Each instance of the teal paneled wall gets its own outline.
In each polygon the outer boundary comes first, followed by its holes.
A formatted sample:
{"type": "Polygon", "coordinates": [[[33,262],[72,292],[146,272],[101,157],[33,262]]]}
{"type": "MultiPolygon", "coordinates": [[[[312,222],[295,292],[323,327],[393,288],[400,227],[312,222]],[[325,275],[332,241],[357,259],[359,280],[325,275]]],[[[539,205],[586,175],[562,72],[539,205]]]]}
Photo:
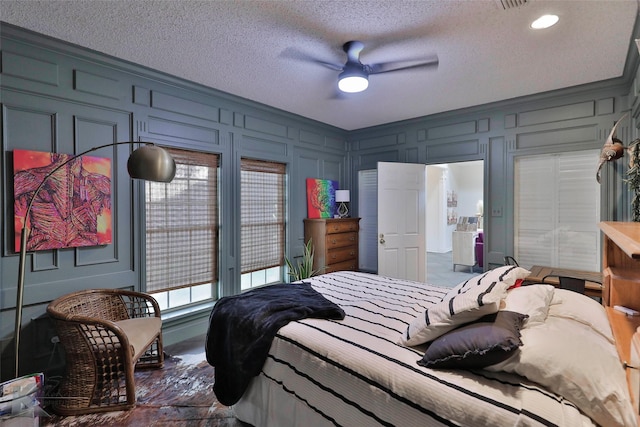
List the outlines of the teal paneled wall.
{"type": "MultiPolygon", "coordinates": [[[[519,156],[566,152],[601,148],[613,124],[630,107],[634,112],[634,131],[628,121],[623,123],[624,130],[617,134],[628,142],[638,135],[637,123],[640,112],[637,89],[631,97],[628,88],[636,84],[619,82],[562,90],[553,93],[477,107],[351,132],[349,136],[353,166],[351,181],[356,183],[358,170],[373,169],[377,161],[392,161],[433,164],[484,160],[485,170],[485,259],[492,265],[501,265],[504,256],[513,253],[514,196],[514,160],[519,156]]],[[[607,165],[603,173],[602,190],[602,220],[628,220],[630,200],[623,181],[627,166],[625,161],[607,165]]]]}
{"type": "MultiPolygon", "coordinates": [[[[12,153],[17,148],[48,152],[79,153],[92,147],[117,141],[150,140],[157,144],[220,154],[220,169],[220,289],[222,296],[240,292],[239,256],[240,158],[249,157],[286,163],[288,168],[289,228],[287,243],[291,257],[302,253],[303,221],[306,216],[306,197],[304,183],[306,177],[334,179],[347,187],[347,132],[342,130],[210,89],[3,24],[2,29],[2,166],[1,183],[3,190],[1,228],[2,241],[0,303],[0,378],[9,378],[13,373],[13,337],[19,255],[14,252],[12,153]]],[[[105,148],[91,154],[112,159],[113,244],[103,246],[38,252],[28,255],[23,323],[21,365],[23,371],[46,370],[53,347],[51,339],[55,334],[45,314],[47,303],[63,294],[92,287],[144,289],[144,240],[143,183],[129,179],[125,166],[130,147],[122,144],[116,148],[105,148]]],[[[165,344],[206,332],[209,308],[182,317],[164,320],[165,344]]]]}
{"type": "MultiPolygon", "coordinates": [[[[631,55],[636,75],[612,81],[349,132],[137,66],[4,24],[2,28],[1,118],[2,122],[1,218],[0,293],[0,378],[5,379],[12,375],[12,345],[18,257],[14,250],[12,151],[17,148],[74,154],[99,144],[141,138],[165,145],[220,154],[221,158],[220,267],[221,295],[239,293],[239,207],[240,158],[247,157],[278,161],[288,165],[288,256],[296,256],[302,253],[303,220],[306,216],[305,179],[309,177],[335,180],[352,191],[351,213],[357,215],[357,171],[375,168],[378,161],[436,164],[484,159],[487,260],[497,264],[513,247],[513,163],[516,156],[597,148],[601,147],[609,129],[624,110],[633,109],[633,124],[620,129],[625,141],[637,136],[640,111],[638,97],[639,79],[637,53],[631,55]]],[[[124,166],[129,148],[125,145],[95,153],[113,160],[114,243],[106,246],[41,252],[28,256],[21,361],[25,372],[46,369],[54,345],[49,341],[55,333],[44,313],[48,302],[65,293],[90,287],[143,289],[144,275],[142,183],[130,181],[124,166]]],[[[603,176],[602,219],[627,220],[629,199],[622,182],[624,163],[606,169],[603,176]]],[[[164,333],[166,344],[207,331],[207,309],[165,321],[164,333]]]]}

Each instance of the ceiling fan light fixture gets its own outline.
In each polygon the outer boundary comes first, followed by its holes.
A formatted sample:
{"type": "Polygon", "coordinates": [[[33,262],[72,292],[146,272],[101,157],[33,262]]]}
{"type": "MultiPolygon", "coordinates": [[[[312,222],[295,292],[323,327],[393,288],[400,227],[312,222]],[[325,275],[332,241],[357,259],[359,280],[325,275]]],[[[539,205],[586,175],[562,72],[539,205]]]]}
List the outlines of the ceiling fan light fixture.
{"type": "Polygon", "coordinates": [[[368,79],[366,75],[360,73],[346,72],[346,71],[340,74],[338,84],[339,89],[343,92],[350,93],[355,93],[363,91],[368,88],[368,79]]]}

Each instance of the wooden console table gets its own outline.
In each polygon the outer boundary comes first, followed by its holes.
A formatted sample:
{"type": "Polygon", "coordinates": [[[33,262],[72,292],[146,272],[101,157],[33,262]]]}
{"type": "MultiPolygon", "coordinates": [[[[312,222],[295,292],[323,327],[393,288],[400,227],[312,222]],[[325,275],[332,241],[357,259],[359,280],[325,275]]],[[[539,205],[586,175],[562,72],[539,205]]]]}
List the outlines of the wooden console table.
{"type": "Polygon", "coordinates": [[[531,274],[524,280],[529,283],[540,283],[544,277],[550,275],[544,282],[558,286],[559,286],[559,282],[558,278],[552,276],[566,276],[585,279],[585,295],[593,297],[602,298],[603,288],[603,277],[602,273],[598,272],[585,271],[535,265],[530,268],[531,274]]]}
{"type": "Polygon", "coordinates": [[[599,225],[604,234],[602,265],[603,277],[603,305],[608,306],[621,305],[640,311],[640,223],[628,222],[601,222],[599,225]]]}
{"type": "MultiPolygon", "coordinates": [[[[604,235],[603,255],[602,259],[603,275],[603,300],[615,340],[620,360],[637,365],[640,360],[638,349],[640,345],[640,332],[636,332],[640,326],[640,316],[627,316],[613,309],[613,305],[622,305],[640,311],[640,223],[628,222],[601,222],[599,226],[604,235]]],[[[635,369],[627,369],[627,379],[637,415],[640,401],[640,379],[638,373],[635,369]]]]}

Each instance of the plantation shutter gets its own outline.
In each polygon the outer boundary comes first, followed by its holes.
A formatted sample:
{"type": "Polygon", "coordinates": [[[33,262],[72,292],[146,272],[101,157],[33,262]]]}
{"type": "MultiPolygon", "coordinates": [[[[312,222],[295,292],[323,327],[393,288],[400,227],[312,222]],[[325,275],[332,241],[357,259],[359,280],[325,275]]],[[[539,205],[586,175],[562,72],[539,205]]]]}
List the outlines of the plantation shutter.
{"type": "Polygon", "coordinates": [[[359,223],[359,269],[363,271],[377,271],[378,265],[378,235],[377,231],[378,219],[377,211],[378,207],[377,184],[377,169],[363,170],[358,172],[358,212],[367,212],[362,217],[359,223]]]}
{"type": "Polygon", "coordinates": [[[600,271],[600,232],[598,226],[600,215],[600,188],[595,178],[599,155],[597,150],[588,151],[521,157],[516,160],[515,169],[515,187],[514,191],[515,203],[515,256],[519,263],[524,266],[541,265],[591,271],[600,271]]]}
{"type": "Polygon", "coordinates": [[[218,155],[167,148],[176,162],[177,170],[174,180],[170,183],[146,182],[146,210],[145,214],[146,228],[146,292],[164,291],[189,286],[217,282],[218,242],[218,155]]]}
{"type": "Polygon", "coordinates": [[[248,159],[241,159],[241,274],[284,265],[285,239],[285,183],[286,165],[279,163],[248,159]]]}

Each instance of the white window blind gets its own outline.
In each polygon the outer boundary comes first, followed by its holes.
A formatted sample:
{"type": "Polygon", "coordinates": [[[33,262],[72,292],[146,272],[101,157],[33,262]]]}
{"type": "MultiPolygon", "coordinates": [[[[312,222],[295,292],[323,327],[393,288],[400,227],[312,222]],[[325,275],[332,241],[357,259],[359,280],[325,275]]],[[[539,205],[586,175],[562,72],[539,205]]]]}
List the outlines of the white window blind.
{"type": "Polygon", "coordinates": [[[600,244],[598,223],[600,219],[600,188],[595,179],[599,153],[594,150],[589,151],[522,157],[517,159],[515,165],[515,215],[514,246],[516,259],[523,266],[541,265],[593,271],[600,271],[600,244]]]}
{"type": "Polygon", "coordinates": [[[360,241],[359,250],[359,269],[363,271],[377,271],[378,267],[378,244],[377,229],[378,221],[377,168],[370,170],[362,170],[358,172],[358,211],[361,217],[359,225],[359,237],[360,241]]]}
{"type": "Polygon", "coordinates": [[[167,149],[176,161],[177,171],[174,180],[169,183],[145,182],[146,194],[146,292],[155,292],[208,283],[217,283],[218,242],[218,155],[173,149],[167,149]]]}
{"type": "Polygon", "coordinates": [[[241,274],[247,273],[284,265],[285,239],[285,190],[286,164],[248,159],[241,159],[241,274]]]}

